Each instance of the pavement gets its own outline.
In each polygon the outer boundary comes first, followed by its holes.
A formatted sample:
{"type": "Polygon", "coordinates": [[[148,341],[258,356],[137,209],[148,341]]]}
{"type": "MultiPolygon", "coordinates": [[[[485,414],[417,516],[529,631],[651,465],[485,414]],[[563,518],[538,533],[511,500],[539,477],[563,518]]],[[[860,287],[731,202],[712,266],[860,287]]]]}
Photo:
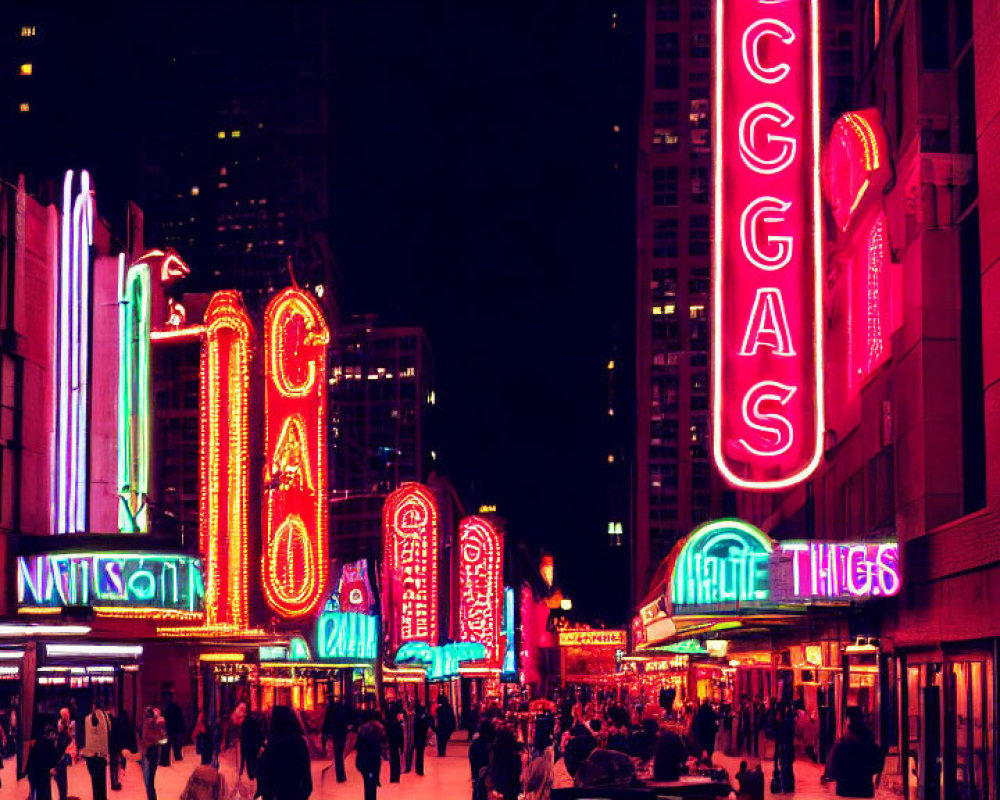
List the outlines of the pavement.
{"type": "MultiPolygon", "coordinates": [[[[428,748],[425,758],[425,775],[403,774],[399,784],[388,783],[388,764],[384,762],[381,775],[382,785],[378,793],[379,800],[464,800],[471,797],[467,742],[461,740],[450,742],[446,758],[438,758],[434,749],[428,748]]],[[[795,762],[796,792],[791,795],[771,795],[770,785],[773,769],[773,760],[763,760],[765,779],[765,800],[836,800],[832,784],[821,784],[822,767],[807,761],[799,760],[795,762]]],[[[351,755],[346,762],[347,783],[337,784],[332,767],[323,779],[321,772],[331,761],[315,760],[312,765],[314,791],[312,797],[319,800],[362,799],[363,785],[351,755]]],[[[191,772],[201,762],[193,747],[184,748],[184,760],[158,769],[156,778],[157,800],[178,800],[191,772]]],[[[223,754],[220,766],[226,782],[227,796],[224,800],[252,800],[254,786],[245,777],[237,784],[235,748],[223,754]]],[[[129,760],[122,780],[123,788],[120,792],[109,791],[109,800],[146,800],[140,768],[135,760],[129,760]]],[[[7,760],[0,771],[0,800],[27,800],[29,792],[27,779],[15,783],[13,761],[7,760]]],[[[68,774],[69,796],[83,800],[91,800],[91,786],[85,765],[82,761],[70,767],[68,774]]],[[[715,763],[726,768],[733,777],[738,770],[741,758],[715,753],[715,763]]],[[[752,768],[761,759],[747,759],[752,768]]],[[[53,799],[59,799],[53,782],[53,799]]]]}

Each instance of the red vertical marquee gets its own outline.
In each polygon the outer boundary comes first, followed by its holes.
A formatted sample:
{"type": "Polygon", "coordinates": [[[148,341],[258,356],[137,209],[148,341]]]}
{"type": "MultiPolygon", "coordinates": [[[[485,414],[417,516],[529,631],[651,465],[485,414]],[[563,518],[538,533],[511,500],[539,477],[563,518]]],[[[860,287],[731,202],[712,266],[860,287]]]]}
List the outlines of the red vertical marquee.
{"type": "Polygon", "coordinates": [[[263,520],[263,584],[268,605],[283,618],[299,617],[313,611],[326,592],[328,581],[326,443],[326,386],[327,348],[331,335],[321,310],[311,295],[296,288],[287,288],[274,297],[265,311],[265,458],[263,520]]]}
{"type": "Polygon", "coordinates": [[[478,516],[471,516],[462,520],[459,527],[459,544],[460,640],[480,643],[486,646],[488,660],[493,661],[498,658],[500,633],[502,621],[503,577],[503,536],[489,519],[478,516]]]}
{"type": "Polygon", "coordinates": [[[404,642],[424,642],[431,645],[438,645],[438,563],[439,517],[436,499],[431,489],[419,483],[405,483],[387,497],[383,511],[384,584],[383,589],[383,616],[390,639],[390,648],[394,653],[404,642]]]}
{"type": "Polygon", "coordinates": [[[818,0],[715,0],[715,176],[713,266],[713,446],[716,465],[730,484],[746,489],[776,490],[801,482],[815,470],[822,453],[823,418],[822,351],[822,261],[819,148],[818,0]]]}

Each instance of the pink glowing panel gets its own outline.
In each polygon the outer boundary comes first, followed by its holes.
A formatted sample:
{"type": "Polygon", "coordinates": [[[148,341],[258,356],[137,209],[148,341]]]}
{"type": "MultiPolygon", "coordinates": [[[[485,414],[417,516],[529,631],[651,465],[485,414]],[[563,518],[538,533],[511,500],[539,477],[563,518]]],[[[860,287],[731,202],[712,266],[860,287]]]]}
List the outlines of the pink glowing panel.
{"type": "Polygon", "coordinates": [[[859,599],[894,596],[900,592],[901,583],[898,542],[871,543],[810,541],[806,542],[783,542],[780,547],[782,555],[791,559],[791,599],[812,600],[843,598],[859,599]]]}
{"type": "Polygon", "coordinates": [[[716,464],[728,483],[745,489],[778,490],[808,478],[821,459],[823,430],[821,217],[819,162],[819,127],[818,0],[791,0],[775,3],[717,0],[715,34],[715,225],[713,249],[713,447],[716,464]]]}
{"type": "Polygon", "coordinates": [[[459,526],[459,551],[460,641],[477,642],[486,646],[488,659],[492,661],[498,657],[502,611],[503,589],[503,535],[487,517],[471,516],[462,520],[459,526]]]}

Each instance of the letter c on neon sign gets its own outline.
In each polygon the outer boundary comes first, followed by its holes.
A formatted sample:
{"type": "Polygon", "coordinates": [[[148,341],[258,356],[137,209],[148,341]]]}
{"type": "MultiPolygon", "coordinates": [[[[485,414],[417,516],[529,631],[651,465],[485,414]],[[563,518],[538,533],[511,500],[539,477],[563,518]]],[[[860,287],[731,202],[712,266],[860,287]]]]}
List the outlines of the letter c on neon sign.
{"type": "Polygon", "coordinates": [[[791,71],[790,66],[785,62],[769,67],[761,64],[759,49],[760,41],[766,36],[776,36],[783,44],[790,45],[795,41],[795,33],[787,24],[779,20],[771,18],[764,18],[750,25],[743,34],[742,43],[743,62],[748,72],[758,81],[767,84],[776,84],[783,80],[791,71]]]}
{"type": "Polygon", "coordinates": [[[757,133],[758,124],[766,120],[772,122],[782,129],[788,128],[796,118],[780,104],[769,102],[762,102],[753,106],[744,113],[739,126],[739,147],[742,160],[751,170],[760,174],[775,174],[787,168],[795,158],[796,150],[796,140],[792,137],[769,133],[760,138],[757,133]],[[759,154],[757,143],[762,138],[768,144],[779,145],[779,152],[774,158],[766,158],[759,154]]]}
{"type": "Polygon", "coordinates": [[[757,231],[759,223],[778,224],[786,221],[784,215],[791,207],[791,203],[769,196],[762,196],[747,205],[741,217],[740,233],[743,252],[747,259],[755,266],[766,271],[776,271],[786,266],[792,258],[793,240],[791,236],[768,235],[765,240],[776,249],[775,255],[768,255],[761,250],[758,242],[757,231]]]}
{"type": "Polygon", "coordinates": [[[766,450],[752,445],[743,437],[738,441],[745,449],[755,456],[764,457],[780,456],[789,450],[794,440],[794,430],[789,420],[783,414],[775,412],[763,412],[760,407],[764,402],[775,402],[784,407],[798,389],[775,381],[763,381],[756,384],[748,390],[743,399],[742,410],[743,419],[747,426],[775,441],[766,450]]]}

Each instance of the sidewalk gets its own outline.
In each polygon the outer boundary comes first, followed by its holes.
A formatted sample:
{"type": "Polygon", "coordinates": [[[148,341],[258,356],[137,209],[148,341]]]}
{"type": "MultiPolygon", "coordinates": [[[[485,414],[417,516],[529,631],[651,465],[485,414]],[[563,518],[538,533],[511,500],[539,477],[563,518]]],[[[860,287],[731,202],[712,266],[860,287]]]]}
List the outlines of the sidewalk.
{"type": "Polygon", "coordinates": [[[774,770],[774,759],[764,759],[741,756],[729,756],[716,752],[713,757],[714,763],[725,768],[729,773],[731,782],[734,788],[739,788],[735,776],[739,769],[740,762],[745,759],[751,769],[758,763],[762,763],[765,779],[765,798],[779,800],[792,798],[796,800],[834,800],[836,797],[833,784],[823,784],[820,780],[824,770],[823,765],[817,764],[807,759],[796,759],[793,766],[796,783],[796,791],[791,794],[773,795],[769,789],[774,770]]]}

